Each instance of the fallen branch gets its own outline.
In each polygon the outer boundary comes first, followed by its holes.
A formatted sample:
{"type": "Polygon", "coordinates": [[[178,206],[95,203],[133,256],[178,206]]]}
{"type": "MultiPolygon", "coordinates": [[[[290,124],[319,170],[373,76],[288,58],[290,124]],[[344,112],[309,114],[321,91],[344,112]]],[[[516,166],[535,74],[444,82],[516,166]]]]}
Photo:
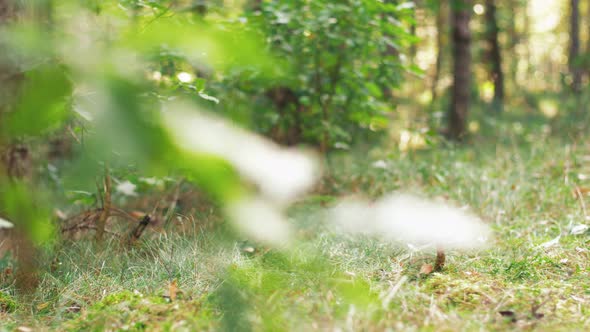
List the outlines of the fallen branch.
{"type": "Polygon", "coordinates": [[[97,221],[97,226],[96,239],[99,243],[103,241],[105,231],[106,221],[110,217],[111,201],[111,179],[109,173],[108,166],[105,166],[104,191],[104,196],[102,213],[100,215],[97,221]]]}
{"type": "MultiPolygon", "coordinates": [[[[78,224],[61,230],[63,234],[64,233],[71,232],[81,230],[92,230],[97,231],[97,226],[93,225],[86,224],[82,225],[78,224]]],[[[104,229],[104,234],[108,234],[113,236],[120,237],[121,235],[115,232],[110,231],[106,229],[104,229]]]]}

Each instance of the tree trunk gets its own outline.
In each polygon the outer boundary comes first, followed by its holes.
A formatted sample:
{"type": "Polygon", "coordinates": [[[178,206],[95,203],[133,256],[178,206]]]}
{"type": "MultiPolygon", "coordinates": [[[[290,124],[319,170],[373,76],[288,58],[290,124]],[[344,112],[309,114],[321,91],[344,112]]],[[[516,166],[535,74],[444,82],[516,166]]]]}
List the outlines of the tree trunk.
{"type": "Polygon", "coordinates": [[[572,75],[572,81],[571,88],[576,94],[581,91],[582,71],[578,63],[579,59],[580,45],[580,25],[579,0],[570,0],[570,47],[568,61],[571,77],[572,75]]]}
{"type": "Polygon", "coordinates": [[[504,96],[504,77],[502,69],[502,60],[498,38],[499,30],[496,14],[496,0],[486,0],[485,4],[486,34],[489,49],[490,73],[494,88],[493,105],[494,110],[499,112],[503,110],[504,96]]]}
{"type": "MultiPolygon", "coordinates": [[[[521,39],[517,29],[516,18],[519,11],[523,10],[519,4],[519,0],[511,0],[509,3],[511,9],[509,15],[510,15],[508,28],[509,44],[508,48],[509,58],[509,69],[507,74],[509,78],[510,87],[514,90],[518,89],[519,85],[517,81],[517,75],[519,59],[516,49],[521,39]]],[[[526,14],[526,6],[524,9],[526,14]]]]}
{"type": "Polygon", "coordinates": [[[528,4],[526,4],[523,9],[524,9],[523,30],[520,36],[520,43],[525,46],[525,56],[524,56],[526,63],[525,74],[523,78],[523,84],[531,80],[534,73],[534,68],[532,65],[532,60],[531,37],[531,19],[528,14],[528,4]]]}
{"type": "MultiPolygon", "coordinates": [[[[590,10],[590,2],[587,2],[587,21],[586,25],[587,29],[586,44],[586,61],[588,61],[590,60],[590,10]]],[[[590,81],[590,67],[590,63],[586,62],[586,66],[587,72],[588,70],[589,79],[590,81]]]]}
{"type": "Polygon", "coordinates": [[[586,71],[587,80],[587,84],[590,85],[590,1],[588,1],[587,4],[587,11],[588,9],[587,16],[587,28],[586,51],[584,62],[584,67],[586,71]]]}
{"type": "Polygon", "coordinates": [[[434,72],[432,80],[431,91],[431,95],[432,97],[431,102],[434,103],[438,97],[437,92],[438,84],[440,77],[440,73],[442,65],[443,59],[443,45],[445,30],[445,13],[443,1],[439,1],[438,6],[436,20],[436,29],[437,33],[436,42],[436,59],[434,72]]]}
{"type": "Polygon", "coordinates": [[[245,7],[247,9],[251,11],[258,11],[262,10],[262,0],[250,0],[246,2],[245,7]]]}
{"type": "Polygon", "coordinates": [[[466,135],[466,122],[469,108],[470,96],[471,68],[471,56],[470,51],[471,35],[469,25],[471,9],[471,5],[469,0],[456,0],[452,2],[451,11],[452,9],[451,19],[453,58],[453,79],[451,103],[448,116],[448,137],[453,140],[460,140],[466,135]]]}

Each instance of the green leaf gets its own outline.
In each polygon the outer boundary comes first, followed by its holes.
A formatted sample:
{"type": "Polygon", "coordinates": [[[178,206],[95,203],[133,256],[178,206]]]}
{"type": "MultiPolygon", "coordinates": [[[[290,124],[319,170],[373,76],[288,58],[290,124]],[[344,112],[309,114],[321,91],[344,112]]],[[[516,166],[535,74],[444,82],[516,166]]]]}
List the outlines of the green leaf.
{"type": "Polygon", "coordinates": [[[20,181],[2,181],[0,184],[0,211],[18,227],[23,230],[34,243],[38,245],[43,245],[55,239],[55,227],[51,220],[51,213],[48,203],[48,198],[37,188],[34,189],[24,182],[20,181]]]}
{"type": "Polygon", "coordinates": [[[63,67],[55,65],[43,65],[32,70],[26,73],[25,81],[21,90],[22,94],[18,99],[15,109],[11,112],[7,114],[3,124],[3,132],[7,133],[9,137],[32,136],[39,135],[57,128],[65,121],[69,113],[69,100],[72,90],[72,85],[63,67]]]}

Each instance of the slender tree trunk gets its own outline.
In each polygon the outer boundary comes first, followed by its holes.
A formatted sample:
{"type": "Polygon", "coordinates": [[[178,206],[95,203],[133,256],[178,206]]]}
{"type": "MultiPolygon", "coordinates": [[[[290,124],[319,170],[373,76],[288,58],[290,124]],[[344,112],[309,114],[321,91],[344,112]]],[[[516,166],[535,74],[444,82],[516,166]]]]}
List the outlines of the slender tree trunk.
{"type": "Polygon", "coordinates": [[[251,11],[258,11],[262,9],[262,0],[250,0],[246,2],[245,8],[246,8],[251,11]]]}
{"type": "Polygon", "coordinates": [[[456,0],[452,2],[451,11],[451,20],[453,55],[453,81],[451,103],[448,116],[448,137],[453,140],[460,140],[466,135],[466,122],[468,114],[470,99],[471,67],[471,56],[470,52],[471,36],[469,25],[471,9],[471,4],[469,0],[456,0]]]}
{"type": "MultiPolygon", "coordinates": [[[[519,59],[516,49],[517,46],[520,42],[520,36],[517,30],[516,19],[519,11],[523,10],[519,4],[519,0],[510,0],[510,16],[508,28],[509,42],[509,47],[508,51],[510,55],[509,71],[508,74],[510,84],[512,89],[518,89],[517,75],[519,59]]],[[[526,12],[526,7],[524,9],[526,12]]]]}
{"type": "Polygon", "coordinates": [[[498,37],[499,31],[496,14],[496,0],[486,0],[485,6],[486,30],[486,37],[489,49],[490,71],[491,78],[494,86],[493,109],[499,112],[503,110],[504,96],[504,77],[502,67],[502,59],[498,37]]]}
{"type": "Polygon", "coordinates": [[[445,32],[445,13],[443,0],[438,3],[438,7],[436,19],[436,59],[434,73],[433,75],[431,89],[432,103],[434,103],[438,97],[437,93],[438,83],[440,78],[440,74],[443,60],[443,43],[445,32]]]}
{"type": "Polygon", "coordinates": [[[587,15],[588,15],[586,19],[587,28],[586,51],[585,59],[584,63],[584,67],[586,71],[587,81],[590,86],[590,1],[588,1],[587,4],[587,11],[588,9],[587,15]]]}
{"type": "Polygon", "coordinates": [[[528,14],[528,10],[530,3],[529,5],[528,1],[524,8],[523,30],[520,37],[520,42],[524,44],[525,48],[525,54],[524,58],[526,59],[526,63],[525,74],[522,82],[527,82],[532,79],[533,74],[535,69],[532,65],[532,57],[531,42],[530,38],[531,34],[531,20],[528,14]]]}
{"type": "Polygon", "coordinates": [[[582,71],[578,63],[580,50],[580,23],[579,0],[570,0],[570,45],[568,61],[570,72],[572,76],[572,82],[571,87],[574,92],[577,93],[581,92],[582,71]]]}

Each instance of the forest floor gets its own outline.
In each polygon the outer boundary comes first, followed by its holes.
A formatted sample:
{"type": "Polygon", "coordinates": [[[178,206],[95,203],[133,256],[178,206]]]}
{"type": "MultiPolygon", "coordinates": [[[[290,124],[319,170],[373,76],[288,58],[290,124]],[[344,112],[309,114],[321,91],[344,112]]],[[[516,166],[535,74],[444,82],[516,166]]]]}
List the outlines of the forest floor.
{"type": "Polygon", "coordinates": [[[0,330],[165,330],[235,330],[302,331],[325,330],[358,331],[413,330],[433,331],[534,329],[551,331],[564,330],[590,330],[590,173],[590,137],[583,122],[549,121],[529,116],[513,117],[506,115],[502,121],[481,122],[481,131],[462,147],[441,145],[421,151],[402,153],[381,148],[331,158],[330,195],[314,195],[292,207],[291,216],[300,225],[299,244],[290,252],[280,252],[224,240],[224,230],[199,232],[198,219],[191,234],[162,234],[145,239],[133,249],[120,250],[114,241],[100,251],[85,240],[64,245],[51,265],[46,267],[38,291],[27,297],[0,297],[0,330]],[[316,223],[318,215],[336,196],[361,192],[373,198],[394,190],[417,192],[467,205],[491,225],[495,235],[488,249],[471,253],[448,252],[445,268],[439,272],[424,271],[424,265],[433,262],[435,254],[381,243],[372,239],[353,239],[333,234],[316,223]],[[5,310],[14,304],[16,310],[5,310]]]}

